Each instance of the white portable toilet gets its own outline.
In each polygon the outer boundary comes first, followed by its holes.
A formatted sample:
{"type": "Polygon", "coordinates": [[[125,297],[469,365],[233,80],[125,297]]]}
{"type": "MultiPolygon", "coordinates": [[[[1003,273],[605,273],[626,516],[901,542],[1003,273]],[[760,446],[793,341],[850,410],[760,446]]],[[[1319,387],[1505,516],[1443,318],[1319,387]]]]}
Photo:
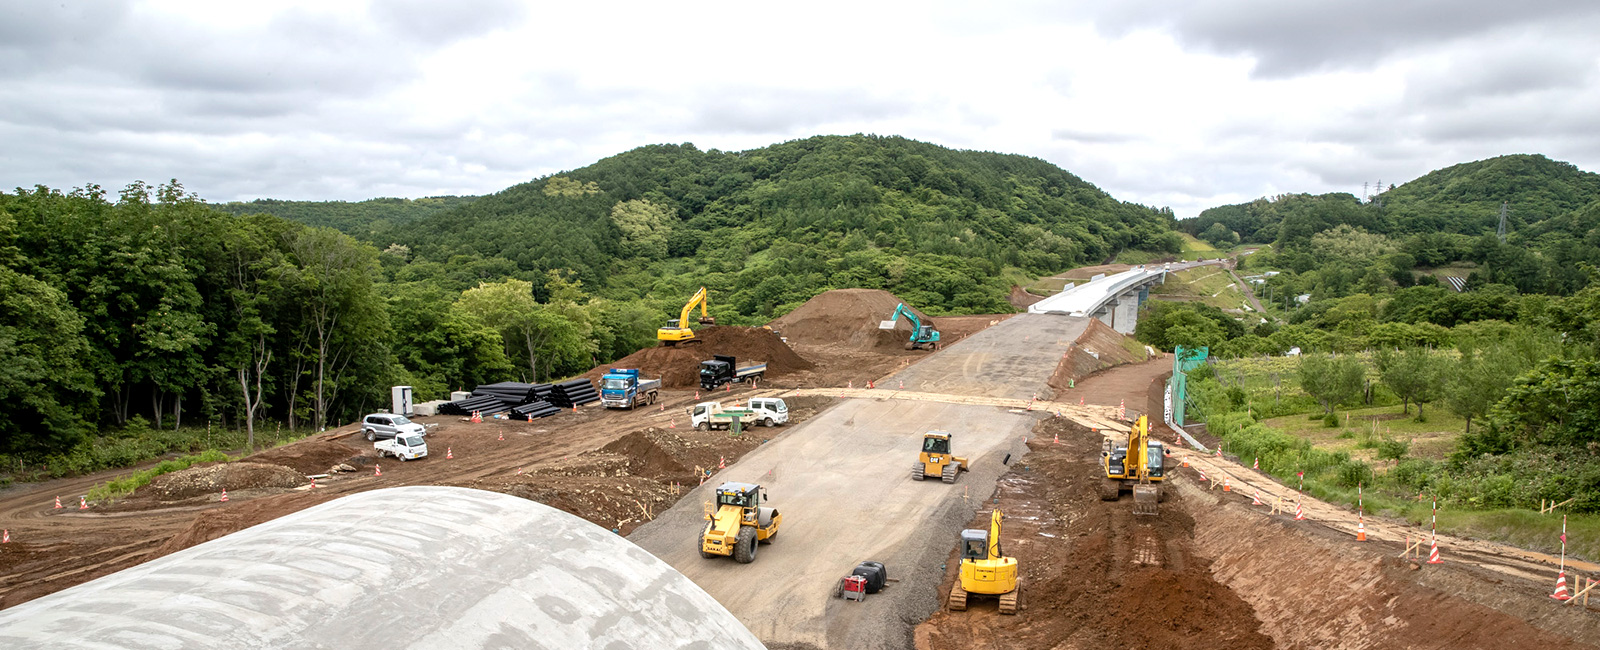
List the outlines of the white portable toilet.
{"type": "Polygon", "coordinates": [[[392,407],[391,412],[399,415],[410,416],[413,412],[413,388],[410,386],[393,386],[391,391],[392,397],[392,407]]]}

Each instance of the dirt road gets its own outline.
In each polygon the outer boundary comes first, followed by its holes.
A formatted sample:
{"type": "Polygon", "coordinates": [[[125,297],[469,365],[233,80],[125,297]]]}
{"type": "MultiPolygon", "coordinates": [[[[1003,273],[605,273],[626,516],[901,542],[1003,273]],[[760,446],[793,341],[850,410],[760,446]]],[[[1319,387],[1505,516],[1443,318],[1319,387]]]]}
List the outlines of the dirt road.
{"type": "Polygon", "coordinates": [[[798,644],[820,648],[906,648],[911,630],[903,621],[913,611],[925,617],[938,607],[934,587],[943,576],[939,568],[973,502],[989,492],[1007,454],[1021,454],[1021,440],[1031,429],[1037,415],[1011,413],[991,407],[854,399],[833,408],[749,454],[654,521],[635,530],[630,539],[678,569],[708,591],[769,645],[798,644]],[[744,566],[725,558],[706,559],[698,556],[698,537],[704,525],[701,504],[711,498],[710,488],[723,481],[753,482],[768,487],[772,505],[784,515],[783,526],[772,544],[761,548],[754,563],[744,566]],[[914,481],[908,478],[924,432],[933,429],[952,431],[954,453],[970,457],[974,468],[952,485],[936,481],[914,481]],[[836,582],[861,560],[882,561],[900,582],[861,605],[829,597],[836,582]]]}
{"type": "Polygon", "coordinates": [[[1070,344],[1088,327],[1088,319],[1051,314],[1022,314],[983,330],[884,380],[884,386],[897,387],[903,382],[905,390],[1027,399],[1033,396],[1044,398],[1052,394],[1047,382],[1070,344]]]}

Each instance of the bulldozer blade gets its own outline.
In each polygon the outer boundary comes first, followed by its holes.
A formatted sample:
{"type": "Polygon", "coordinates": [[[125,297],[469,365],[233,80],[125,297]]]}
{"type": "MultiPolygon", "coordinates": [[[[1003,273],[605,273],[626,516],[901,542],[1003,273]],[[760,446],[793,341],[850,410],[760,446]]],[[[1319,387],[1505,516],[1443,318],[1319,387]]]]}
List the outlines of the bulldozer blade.
{"type": "Polygon", "coordinates": [[[1160,497],[1160,487],[1152,485],[1137,485],[1133,487],[1134,501],[1133,513],[1137,515],[1158,515],[1158,504],[1160,497]]]}

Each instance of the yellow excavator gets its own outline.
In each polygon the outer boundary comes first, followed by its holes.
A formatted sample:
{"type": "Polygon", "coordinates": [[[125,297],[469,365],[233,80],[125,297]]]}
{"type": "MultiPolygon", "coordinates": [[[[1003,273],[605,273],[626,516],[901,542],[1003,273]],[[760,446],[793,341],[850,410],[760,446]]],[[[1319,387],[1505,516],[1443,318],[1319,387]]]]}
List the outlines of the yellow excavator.
{"type": "Polygon", "coordinates": [[[1158,515],[1158,504],[1163,498],[1160,484],[1164,479],[1163,465],[1164,451],[1162,443],[1149,437],[1149,424],[1147,416],[1140,415],[1131,428],[1125,446],[1117,446],[1108,438],[1104,443],[1102,454],[1105,477],[1102,481],[1100,492],[1101,500],[1112,501],[1119,499],[1123,490],[1130,489],[1134,495],[1134,515],[1158,515]]]}
{"type": "Polygon", "coordinates": [[[658,340],[665,346],[673,346],[681,342],[689,343],[696,342],[694,331],[689,326],[690,314],[697,305],[700,309],[699,324],[715,325],[715,319],[708,316],[707,309],[708,296],[706,288],[701,287],[683,307],[678,319],[669,320],[666,326],[658,329],[658,340]]]}
{"type": "Polygon", "coordinates": [[[776,509],[759,505],[766,500],[765,491],[758,485],[728,481],[715,489],[716,501],[705,503],[705,517],[708,522],[700,540],[700,554],[704,557],[732,556],[738,563],[750,563],[756,558],[758,545],[768,543],[777,534],[782,517],[776,509]]]}
{"type": "Polygon", "coordinates": [[[925,435],[921,452],[911,475],[914,480],[920,481],[929,476],[941,478],[944,483],[955,483],[961,471],[969,470],[968,458],[951,456],[951,434],[941,431],[928,431],[925,435]]]}
{"type": "Polygon", "coordinates": [[[1016,558],[1003,556],[1000,547],[1002,513],[997,509],[992,512],[989,530],[969,529],[960,532],[961,556],[958,577],[950,592],[947,603],[951,611],[965,611],[971,595],[999,598],[999,613],[1009,615],[1016,614],[1019,595],[1018,566],[1016,558]]]}

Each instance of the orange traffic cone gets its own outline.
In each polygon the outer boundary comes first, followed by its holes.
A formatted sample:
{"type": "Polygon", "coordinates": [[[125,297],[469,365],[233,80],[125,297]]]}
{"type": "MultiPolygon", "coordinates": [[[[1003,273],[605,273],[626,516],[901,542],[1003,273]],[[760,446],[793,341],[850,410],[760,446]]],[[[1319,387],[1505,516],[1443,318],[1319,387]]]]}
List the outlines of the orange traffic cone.
{"type": "Polygon", "coordinates": [[[1080,397],[1080,406],[1084,406],[1085,405],[1084,398],[1080,397]]]}
{"type": "MultiPolygon", "coordinates": [[[[532,424],[534,419],[531,413],[527,416],[527,422],[531,424],[531,422],[532,424]]],[[[501,438],[503,441],[503,435],[502,433],[501,438]]]]}
{"type": "Polygon", "coordinates": [[[847,380],[847,388],[852,389],[853,389],[853,380],[849,380],[848,382],[847,380]]]}
{"type": "Polygon", "coordinates": [[[867,388],[869,389],[873,389],[874,385],[872,381],[868,380],[867,384],[867,388]]]}
{"type": "Polygon", "coordinates": [[[80,496],[80,510],[84,510],[88,509],[86,500],[86,496],[80,496]]]}
{"type": "Polygon", "coordinates": [[[675,424],[675,420],[669,420],[669,429],[674,429],[676,428],[675,424]]]}
{"type": "Polygon", "coordinates": [[[1432,564],[1437,564],[1442,563],[1439,552],[1436,535],[1432,538],[1429,558],[1425,563],[1432,564]]]}
{"type": "Polygon", "coordinates": [[[1189,463],[1187,461],[1186,457],[1182,459],[1181,463],[1181,467],[1185,468],[1190,467],[1189,463]]]}
{"type": "Polygon", "coordinates": [[[1258,457],[1254,459],[1254,460],[1252,469],[1257,470],[1259,470],[1259,459],[1258,457]]]}
{"type": "Polygon", "coordinates": [[[1267,505],[1260,501],[1259,496],[1259,490],[1256,490],[1253,495],[1253,501],[1252,505],[1267,505]]]}
{"type": "Polygon", "coordinates": [[[718,469],[725,469],[726,467],[725,461],[725,457],[719,457],[719,465],[718,469]]]}
{"type": "Polygon", "coordinates": [[[695,395],[695,399],[698,401],[700,398],[700,392],[696,389],[695,395]]]}
{"type": "Polygon", "coordinates": [[[904,388],[904,384],[903,380],[899,380],[898,386],[902,391],[904,388]]]}
{"type": "Polygon", "coordinates": [[[375,472],[374,476],[378,477],[382,477],[381,465],[375,464],[375,472]]]}
{"type": "Polygon", "coordinates": [[[1053,444],[1059,444],[1059,434],[1055,434],[1053,441],[1053,444]]]}
{"type": "Polygon", "coordinates": [[[1297,499],[1296,504],[1294,520],[1298,521],[1305,519],[1302,503],[1297,499]]]}
{"type": "Polygon", "coordinates": [[[1196,471],[1199,476],[1200,481],[1204,482],[1209,480],[1203,472],[1203,471],[1196,467],[1196,471]]]}
{"type": "Polygon", "coordinates": [[[516,475],[522,475],[523,473],[523,469],[524,468],[520,467],[517,470],[516,475]]]}
{"type": "Polygon", "coordinates": [[[1219,458],[1223,457],[1222,451],[1219,444],[1219,446],[1215,451],[1215,456],[1219,458]]]}
{"type": "Polygon", "coordinates": [[[1358,524],[1356,536],[1356,541],[1367,541],[1366,533],[1364,525],[1364,515],[1358,515],[1358,524]]]}
{"type": "Polygon", "coordinates": [[[9,531],[8,530],[0,531],[0,543],[10,543],[9,531]]]}
{"type": "Polygon", "coordinates": [[[727,383],[729,384],[725,384],[725,392],[731,392],[731,383],[727,383]]]}
{"type": "Polygon", "coordinates": [[[229,500],[227,495],[225,487],[222,491],[221,496],[218,502],[228,502],[229,500]]]}
{"type": "MultiPolygon", "coordinates": [[[[501,432],[498,437],[499,442],[500,441],[504,441],[503,432],[501,432]]],[[[530,424],[532,421],[531,416],[530,418],[530,424]]]]}
{"type": "Polygon", "coordinates": [[[471,422],[476,423],[482,423],[481,411],[473,411],[471,418],[471,422]]]}
{"type": "Polygon", "coordinates": [[[54,509],[59,509],[63,508],[59,495],[55,499],[54,509]]]}
{"type": "Polygon", "coordinates": [[[578,405],[573,403],[572,408],[572,412],[576,414],[577,413],[579,412],[578,405]]]}
{"type": "Polygon", "coordinates": [[[1554,593],[1551,596],[1551,598],[1562,601],[1566,601],[1570,599],[1564,571],[1561,571],[1558,576],[1554,593]]]}
{"type": "Polygon", "coordinates": [[[1231,479],[1226,474],[1224,477],[1224,484],[1223,488],[1224,492],[1231,492],[1231,479]]]}
{"type": "Polygon", "coordinates": [[[451,448],[447,446],[447,453],[446,458],[449,459],[453,459],[453,453],[451,448]]]}
{"type": "Polygon", "coordinates": [[[318,487],[317,483],[315,478],[311,478],[311,485],[310,489],[317,489],[318,487]]]}

